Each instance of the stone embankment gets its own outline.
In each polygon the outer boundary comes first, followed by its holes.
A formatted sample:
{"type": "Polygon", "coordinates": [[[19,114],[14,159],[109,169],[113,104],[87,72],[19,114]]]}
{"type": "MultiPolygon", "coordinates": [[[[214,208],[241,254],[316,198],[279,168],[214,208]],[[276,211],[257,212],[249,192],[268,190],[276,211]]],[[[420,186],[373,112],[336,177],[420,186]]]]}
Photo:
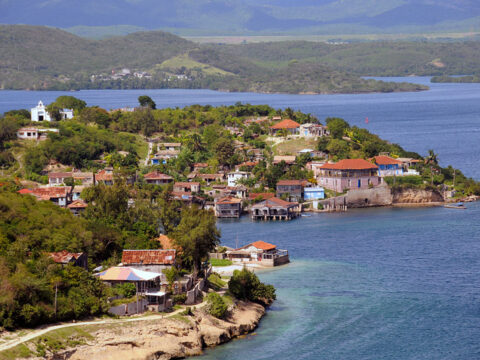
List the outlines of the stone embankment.
{"type": "Polygon", "coordinates": [[[397,190],[397,189],[392,190],[392,201],[394,205],[432,205],[444,203],[444,199],[442,195],[438,190],[422,189],[407,189],[409,188],[397,190]]]}
{"type": "Polygon", "coordinates": [[[143,322],[106,326],[92,332],[93,339],[86,344],[60,352],[47,358],[54,359],[64,359],[115,360],[120,359],[127,360],[131,359],[160,360],[178,359],[190,356],[200,355],[205,347],[212,347],[229,341],[234,338],[248,333],[254,330],[265,313],[265,308],[259,304],[247,302],[238,302],[226,320],[217,319],[209,315],[203,310],[195,310],[191,316],[176,316],[150,322],[143,322]]]}

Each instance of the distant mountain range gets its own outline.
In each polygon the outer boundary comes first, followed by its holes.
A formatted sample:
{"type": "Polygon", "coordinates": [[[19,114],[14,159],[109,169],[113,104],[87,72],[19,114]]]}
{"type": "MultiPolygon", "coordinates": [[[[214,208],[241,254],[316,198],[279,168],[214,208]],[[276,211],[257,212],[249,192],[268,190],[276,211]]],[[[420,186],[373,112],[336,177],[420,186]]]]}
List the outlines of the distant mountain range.
{"type": "Polygon", "coordinates": [[[0,24],[23,24],[44,25],[63,28],[76,28],[85,31],[85,27],[123,26],[123,31],[143,29],[166,29],[173,32],[185,35],[273,34],[368,33],[442,31],[462,31],[480,28],[480,1],[474,0],[282,0],[95,0],[0,0],[0,24]]]}

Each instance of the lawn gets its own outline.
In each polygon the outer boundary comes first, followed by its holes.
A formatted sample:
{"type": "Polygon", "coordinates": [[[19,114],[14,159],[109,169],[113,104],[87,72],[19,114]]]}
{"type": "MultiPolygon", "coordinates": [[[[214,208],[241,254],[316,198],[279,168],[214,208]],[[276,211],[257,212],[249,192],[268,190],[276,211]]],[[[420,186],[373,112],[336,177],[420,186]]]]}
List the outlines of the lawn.
{"type": "Polygon", "coordinates": [[[287,140],[273,146],[273,150],[275,155],[297,155],[298,151],[305,149],[310,149],[315,150],[317,147],[317,141],[313,139],[299,138],[287,140]]]}
{"type": "Polygon", "coordinates": [[[231,261],[227,259],[210,259],[209,261],[212,266],[215,266],[219,267],[224,266],[229,266],[233,264],[232,261],[231,261]]]}

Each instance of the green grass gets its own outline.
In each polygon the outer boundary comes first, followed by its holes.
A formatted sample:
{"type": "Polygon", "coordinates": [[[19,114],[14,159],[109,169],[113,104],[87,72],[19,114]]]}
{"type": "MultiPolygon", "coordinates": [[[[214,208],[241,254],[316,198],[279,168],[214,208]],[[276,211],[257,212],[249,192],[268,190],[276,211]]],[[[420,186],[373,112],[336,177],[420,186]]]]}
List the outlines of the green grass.
{"type": "Polygon", "coordinates": [[[223,281],[218,274],[211,274],[208,278],[209,283],[217,290],[222,288],[226,286],[227,282],[223,281]]]}
{"type": "Polygon", "coordinates": [[[174,71],[178,70],[183,67],[191,70],[196,69],[200,69],[204,74],[209,75],[234,75],[234,74],[223,70],[219,68],[196,61],[190,58],[186,52],[185,54],[179,55],[169,59],[156,66],[156,70],[165,70],[174,71]]]}
{"type": "Polygon", "coordinates": [[[303,138],[299,138],[295,139],[288,140],[278,144],[273,147],[274,154],[279,155],[297,155],[298,151],[305,149],[309,149],[316,150],[316,140],[303,138]]]}
{"type": "Polygon", "coordinates": [[[187,316],[185,316],[180,314],[176,314],[169,317],[171,319],[177,320],[183,322],[187,324],[191,324],[191,323],[187,316]]]}
{"type": "Polygon", "coordinates": [[[30,357],[34,355],[28,348],[25,344],[20,344],[11,349],[0,352],[0,360],[11,360],[30,357]]]}
{"type": "Polygon", "coordinates": [[[209,261],[212,266],[229,266],[233,264],[231,260],[225,259],[210,259],[209,261]]]}
{"type": "Polygon", "coordinates": [[[21,344],[11,349],[0,352],[0,360],[4,360],[26,358],[34,356],[41,357],[45,357],[47,351],[54,353],[68,348],[77,346],[86,343],[87,340],[92,340],[93,336],[83,328],[79,327],[68,327],[60,329],[53,330],[43,335],[37,337],[23,344],[21,344]],[[29,349],[28,344],[32,345],[33,351],[29,349]]]}

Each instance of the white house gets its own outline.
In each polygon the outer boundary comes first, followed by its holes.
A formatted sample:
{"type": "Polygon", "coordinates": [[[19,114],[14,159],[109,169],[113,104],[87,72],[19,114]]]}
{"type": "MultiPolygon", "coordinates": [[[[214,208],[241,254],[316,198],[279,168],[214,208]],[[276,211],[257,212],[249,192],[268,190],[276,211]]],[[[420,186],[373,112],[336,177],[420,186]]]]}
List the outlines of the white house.
{"type": "Polygon", "coordinates": [[[20,128],[17,132],[17,137],[20,139],[35,140],[39,140],[46,139],[46,133],[49,132],[54,132],[58,133],[60,131],[57,129],[45,129],[33,127],[22,127],[24,128],[20,128]]]}
{"type": "MultiPolygon", "coordinates": [[[[52,121],[50,114],[47,111],[42,101],[39,101],[38,105],[36,107],[32,108],[31,109],[31,121],[39,122],[44,121],[52,121]]],[[[69,119],[73,118],[73,109],[64,109],[60,111],[61,117],[63,119],[69,119]]]]}
{"type": "Polygon", "coordinates": [[[251,173],[243,171],[234,171],[236,172],[232,172],[228,173],[227,177],[228,181],[228,186],[233,187],[235,187],[236,186],[238,181],[242,179],[246,179],[250,178],[251,174],[251,173]]]}

